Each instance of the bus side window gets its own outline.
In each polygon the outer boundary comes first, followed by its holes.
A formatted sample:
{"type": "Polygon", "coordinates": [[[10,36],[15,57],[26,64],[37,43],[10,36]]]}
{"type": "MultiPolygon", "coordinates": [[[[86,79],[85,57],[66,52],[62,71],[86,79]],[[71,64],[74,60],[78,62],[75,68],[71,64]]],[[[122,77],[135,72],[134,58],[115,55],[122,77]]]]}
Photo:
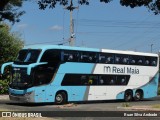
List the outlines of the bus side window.
{"type": "Polygon", "coordinates": [[[109,85],[115,85],[115,81],[116,82],[115,76],[109,76],[109,85]]]}
{"type": "Polygon", "coordinates": [[[133,56],[130,56],[129,59],[130,62],[128,62],[132,65],[134,65],[136,62],[133,56]]]}
{"type": "Polygon", "coordinates": [[[151,66],[157,66],[157,58],[156,57],[152,57],[151,60],[151,66]]]}
{"type": "Polygon", "coordinates": [[[120,62],[120,57],[117,57],[116,55],[115,59],[115,63],[119,64],[120,62]]]}
{"type": "Polygon", "coordinates": [[[139,59],[138,62],[139,65],[142,65],[143,63],[142,59],[139,59]]]}
{"type": "Polygon", "coordinates": [[[156,66],[156,61],[152,61],[152,66],[156,66]]]}
{"type": "Polygon", "coordinates": [[[143,65],[144,57],[140,56],[138,56],[132,55],[134,56],[130,56],[130,64],[133,65],[143,65]]]}
{"type": "Polygon", "coordinates": [[[86,75],[81,75],[80,77],[81,85],[88,85],[88,76],[86,75]]]}
{"type": "Polygon", "coordinates": [[[99,55],[99,63],[106,63],[107,56],[105,55],[107,54],[101,53],[99,55]]]}
{"type": "Polygon", "coordinates": [[[119,75],[121,76],[117,76],[116,84],[119,85],[126,85],[127,84],[126,77],[123,75],[119,75]]]}
{"type": "Polygon", "coordinates": [[[89,52],[88,57],[88,62],[92,63],[96,63],[97,61],[97,54],[94,52],[89,52]]]}
{"type": "Polygon", "coordinates": [[[78,52],[76,51],[70,51],[64,50],[63,59],[64,61],[71,62],[78,62],[78,52]]]}
{"type": "Polygon", "coordinates": [[[46,50],[43,55],[40,61],[43,62],[60,62],[61,60],[61,52],[58,50],[46,50]]]}
{"type": "Polygon", "coordinates": [[[150,61],[149,60],[145,60],[145,65],[147,65],[147,67],[150,63],[150,61]]]}
{"type": "Polygon", "coordinates": [[[99,62],[101,63],[105,63],[105,58],[106,60],[105,56],[99,56],[99,62]]]}
{"type": "Polygon", "coordinates": [[[129,60],[127,55],[123,55],[122,54],[118,55],[115,55],[115,64],[128,64],[128,60],[129,60]]]}
{"type": "Polygon", "coordinates": [[[88,62],[88,56],[86,52],[81,52],[80,61],[83,62],[88,62]]]}
{"type": "Polygon", "coordinates": [[[128,64],[129,59],[126,57],[124,57],[122,61],[123,64],[128,64]]]}
{"type": "Polygon", "coordinates": [[[105,79],[103,76],[99,76],[99,80],[98,84],[100,85],[104,85],[104,79],[105,79]]]}
{"type": "Polygon", "coordinates": [[[106,62],[108,64],[113,64],[114,60],[113,54],[105,54],[107,55],[106,62]]]}

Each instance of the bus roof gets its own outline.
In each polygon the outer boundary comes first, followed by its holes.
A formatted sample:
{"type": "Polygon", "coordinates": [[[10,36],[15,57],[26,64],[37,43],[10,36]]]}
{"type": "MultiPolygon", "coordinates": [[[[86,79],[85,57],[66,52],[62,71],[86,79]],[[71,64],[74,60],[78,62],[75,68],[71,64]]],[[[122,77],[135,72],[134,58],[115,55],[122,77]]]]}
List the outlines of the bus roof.
{"type": "Polygon", "coordinates": [[[128,55],[128,54],[132,55],[136,55],[149,56],[154,56],[158,57],[158,54],[152,53],[137,52],[133,51],[118,50],[102,49],[95,48],[79,47],[64,46],[62,45],[29,45],[31,46],[26,46],[22,49],[41,49],[45,51],[45,50],[50,49],[59,49],[74,50],[85,51],[98,52],[111,53],[124,54],[128,55]]]}

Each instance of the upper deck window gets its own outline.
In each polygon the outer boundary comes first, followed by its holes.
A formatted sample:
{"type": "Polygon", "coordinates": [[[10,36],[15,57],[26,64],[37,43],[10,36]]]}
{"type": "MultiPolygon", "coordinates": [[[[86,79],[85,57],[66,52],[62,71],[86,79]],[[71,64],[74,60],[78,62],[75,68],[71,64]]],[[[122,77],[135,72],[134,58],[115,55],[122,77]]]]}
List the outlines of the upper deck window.
{"type": "Polygon", "coordinates": [[[115,55],[115,64],[128,64],[129,63],[129,59],[128,55],[115,55]]]}
{"type": "Polygon", "coordinates": [[[64,50],[63,55],[63,60],[69,62],[78,62],[79,58],[79,53],[76,51],[70,51],[64,50]]]}
{"type": "Polygon", "coordinates": [[[112,64],[114,61],[114,54],[104,53],[100,53],[99,56],[99,62],[101,63],[112,64]]]}
{"type": "Polygon", "coordinates": [[[61,54],[59,50],[46,50],[43,55],[40,61],[41,62],[51,62],[49,63],[54,62],[60,62],[61,58],[61,54]]]}
{"type": "Polygon", "coordinates": [[[15,60],[15,64],[26,64],[33,63],[37,62],[37,60],[41,51],[42,50],[29,49],[25,49],[27,50],[21,50],[18,55],[17,59],[15,60]]]}
{"type": "Polygon", "coordinates": [[[144,65],[144,57],[143,56],[139,56],[131,55],[130,58],[130,64],[133,65],[144,65]]]}
{"type": "Polygon", "coordinates": [[[80,58],[80,62],[85,62],[92,63],[96,63],[97,61],[97,54],[94,52],[81,52],[80,58]]]}

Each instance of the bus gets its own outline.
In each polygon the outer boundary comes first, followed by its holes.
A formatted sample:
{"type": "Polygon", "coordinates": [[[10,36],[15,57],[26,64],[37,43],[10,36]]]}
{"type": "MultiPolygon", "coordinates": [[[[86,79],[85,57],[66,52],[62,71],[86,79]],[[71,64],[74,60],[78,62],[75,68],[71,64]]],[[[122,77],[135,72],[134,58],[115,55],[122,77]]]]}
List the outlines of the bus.
{"type": "Polygon", "coordinates": [[[5,69],[7,66],[11,66],[12,79],[9,85],[9,96],[10,100],[22,102],[35,103],[55,102],[57,104],[63,104],[69,102],[77,101],[110,100],[117,100],[121,99],[126,101],[130,101],[134,100],[138,101],[147,98],[151,98],[157,96],[158,90],[159,68],[159,59],[158,54],[129,51],[126,51],[103,49],[76,47],[65,46],[55,45],[33,45],[31,46],[27,46],[20,50],[18,56],[14,62],[10,62],[2,64],[1,69],[1,74],[4,74],[5,69]]]}

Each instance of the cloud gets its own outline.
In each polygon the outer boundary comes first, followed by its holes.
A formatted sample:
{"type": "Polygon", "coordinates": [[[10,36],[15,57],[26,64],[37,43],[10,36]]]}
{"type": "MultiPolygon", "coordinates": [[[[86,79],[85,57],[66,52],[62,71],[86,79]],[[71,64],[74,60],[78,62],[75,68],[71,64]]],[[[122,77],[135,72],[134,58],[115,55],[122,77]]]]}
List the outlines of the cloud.
{"type": "Polygon", "coordinates": [[[28,24],[20,24],[16,26],[18,27],[16,28],[23,29],[24,29],[28,27],[28,24]]]}
{"type": "Polygon", "coordinates": [[[58,25],[53,25],[55,26],[50,27],[50,30],[57,31],[63,30],[63,27],[58,25]]]}

